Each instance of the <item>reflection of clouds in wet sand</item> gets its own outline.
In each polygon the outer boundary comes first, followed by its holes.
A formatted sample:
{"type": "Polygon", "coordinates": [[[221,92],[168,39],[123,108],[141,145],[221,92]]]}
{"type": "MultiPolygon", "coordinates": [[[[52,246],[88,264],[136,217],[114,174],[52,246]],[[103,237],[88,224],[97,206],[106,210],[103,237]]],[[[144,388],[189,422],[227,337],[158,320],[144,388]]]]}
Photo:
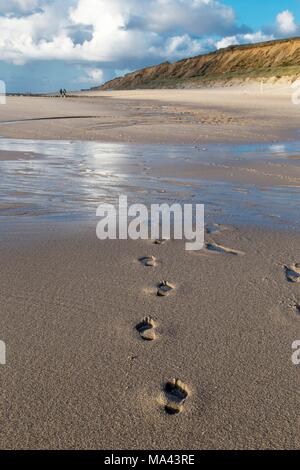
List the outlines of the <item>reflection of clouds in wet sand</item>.
{"type": "MultiPolygon", "coordinates": [[[[285,174],[280,177],[281,186],[273,187],[253,185],[243,183],[238,186],[234,183],[218,180],[205,180],[206,173],[202,174],[197,162],[202,161],[203,168],[213,167],[218,168],[224,166],[230,170],[232,162],[258,158],[264,151],[269,153],[268,159],[283,149],[294,154],[296,147],[289,143],[281,148],[276,147],[251,145],[245,146],[208,146],[205,152],[200,152],[192,146],[130,145],[74,141],[40,141],[0,139],[0,153],[10,148],[10,152],[26,155],[29,160],[11,160],[1,161],[0,185],[1,189],[0,202],[15,204],[23,203],[13,191],[20,186],[25,193],[31,193],[31,197],[27,196],[26,202],[42,212],[59,213],[71,219],[73,213],[84,218],[93,216],[97,205],[103,202],[115,202],[119,194],[126,194],[135,202],[151,203],[172,202],[191,202],[205,204],[206,215],[220,213],[224,222],[228,217],[237,222],[256,222],[268,224],[292,222],[296,220],[296,205],[300,198],[300,193],[295,182],[297,178],[285,174]],[[195,166],[185,174],[187,165],[187,157],[195,166]],[[293,187],[284,187],[282,183],[291,185],[294,179],[293,187]],[[33,155],[38,155],[38,158],[29,159],[33,155]],[[173,173],[181,176],[166,176],[173,173]]],[[[254,168],[253,177],[262,176],[262,170],[254,168]]],[[[249,168],[243,168],[244,172],[253,174],[249,168]]],[[[222,178],[216,174],[214,178],[222,178]]]]}

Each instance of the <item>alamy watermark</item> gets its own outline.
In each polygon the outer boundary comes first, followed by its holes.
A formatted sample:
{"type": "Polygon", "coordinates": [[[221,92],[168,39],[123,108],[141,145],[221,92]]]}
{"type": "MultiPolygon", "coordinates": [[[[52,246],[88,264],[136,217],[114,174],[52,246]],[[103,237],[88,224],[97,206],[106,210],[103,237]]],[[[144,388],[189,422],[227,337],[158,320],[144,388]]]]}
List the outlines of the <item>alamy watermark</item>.
{"type": "Polygon", "coordinates": [[[294,91],[292,94],[292,103],[295,105],[300,105],[300,79],[298,79],[292,83],[291,86],[291,87],[294,91]]]}
{"type": "Polygon", "coordinates": [[[6,103],[6,85],[4,81],[0,80],[0,105],[5,105],[6,103]]]}
{"type": "Polygon", "coordinates": [[[4,341],[0,340],[0,365],[5,365],[6,363],[6,345],[4,341]]]}
{"type": "Polygon", "coordinates": [[[294,351],[291,357],[292,363],[295,365],[300,365],[300,340],[293,341],[292,348],[294,351]]]}
{"type": "Polygon", "coordinates": [[[204,204],[184,204],[174,203],[171,206],[165,203],[161,204],[151,204],[150,211],[145,204],[136,204],[128,205],[128,201],[127,196],[120,196],[117,207],[111,204],[102,204],[98,207],[96,215],[102,219],[98,222],[96,232],[98,239],[103,240],[109,239],[113,240],[117,239],[124,240],[128,239],[135,240],[139,239],[143,240],[170,239],[172,235],[175,240],[186,240],[185,249],[188,251],[194,251],[202,249],[204,245],[204,204]]]}
{"type": "MultiPolygon", "coordinates": [[[[299,106],[300,104],[300,78],[297,78],[294,82],[289,85],[292,90],[291,95],[291,101],[293,105],[299,106]]],[[[263,94],[266,92],[271,91],[274,89],[272,84],[268,85],[262,81],[260,83],[260,93],[263,94]]],[[[286,93],[287,86],[288,85],[284,84],[281,86],[276,86],[276,90],[279,91],[281,90],[282,92],[286,93]]]]}

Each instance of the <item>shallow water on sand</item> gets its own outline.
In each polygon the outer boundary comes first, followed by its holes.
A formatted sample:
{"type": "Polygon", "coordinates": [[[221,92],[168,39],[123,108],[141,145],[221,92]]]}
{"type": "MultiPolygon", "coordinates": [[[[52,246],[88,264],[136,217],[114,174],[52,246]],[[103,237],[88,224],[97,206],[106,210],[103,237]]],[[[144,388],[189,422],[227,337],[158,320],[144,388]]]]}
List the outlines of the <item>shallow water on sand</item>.
{"type": "Polygon", "coordinates": [[[119,195],[128,195],[129,203],[138,202],[144,203],[173,202],[185,203],[189,202],[205,204],[206,220],[235,224],[256,224],[272,227],[300,228],[299,214],[300,186],[271,186],[188,177],[168,176],[160,176],[159,165],[163,162],[165,168],[173,168],[177,165],[188,165],[189,161],[217,165],[234,165],[242,161],[260,161],[300,165],[299,153],[300,143],[232,145],[180,145],[176,146],[164,145],[136,145],[75,141],[41,141],[4,139],[0,140],[0,151],[20,152],[15,159],[0,159],[0,221],[2,225],[21,217],[27,220],[45,220],[72,221],[96,218],[95,213],[98,204],[105,202],[115,203],[119,195]]]}

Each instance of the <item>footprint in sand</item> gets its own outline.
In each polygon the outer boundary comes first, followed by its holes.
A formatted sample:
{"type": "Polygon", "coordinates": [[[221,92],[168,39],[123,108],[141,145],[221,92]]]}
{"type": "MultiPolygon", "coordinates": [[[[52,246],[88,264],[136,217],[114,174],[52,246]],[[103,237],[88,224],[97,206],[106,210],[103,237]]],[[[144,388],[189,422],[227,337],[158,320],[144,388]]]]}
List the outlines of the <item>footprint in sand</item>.
{"type": "Polygon", "coordinates": [[[285,266],[286,277],[289,282],[298,283],[300,283],[300,263],[295,263],[297,264],[293,264],[290,266],[285,266]]]}
{"type": "Polygon", "coordinates": [[[295,301],[292,301],[290,305],[289,303],[289,307],[291,307],[298,318],[300,317],[300,304],[295,301]]]}
{"type": "Polygon", "coordinates": [[[156,333],[155,331],[156,327],[156,323],[154,319],[150,317],[145,317],[136,327],[137,331],[139,332],[142,339],[146,341],[152,341],[156,339],[156,333]]]}
{"type": "Polygon", "coordinates": [[[225,254],[238,255],[244,255],[244,253],[240,251],[225,247],[221,245],[214,243],[206,243],[206,245],[205,245],[207,250],[210,251],[217,253],[225,254]]]}
{"type": "Polygon", "coordinates": [[[217,234],[224,231],[228,229],[227,227],[216,223],[212,224],[210,224],[206,226],[206,233],[209,234],[217,234]]]}
{"type": "Polygon", "coordinates": [[[159,245],[163,245],[169,240],[165,239],[156,239],[154,242],[154,244],[159,245]]]}
{"type": "Polygon", "coordinates": [[[164,390],[165,397],[167,401],[164,407],[166,413],[172,415],[178,414],[178,413],[182,412],[184,404],[189,395],[189,391],[187,385],[179,379],[173,379],[166,383],[164,390]]]}
{"type": "Polygon", "coordinates": [[[164,280],[158,285],[157,294],[157,296],[162,297],[168,296],[175,288],[175,286],[168,281],[164,280]]]}
{"type": "Polygon", "coordinates": [[[148,256],[140,258],[140,262],[144,264],[144,266],[151,267],[155,267],[157,264],[156,258],[153,256],[148,256]]]}

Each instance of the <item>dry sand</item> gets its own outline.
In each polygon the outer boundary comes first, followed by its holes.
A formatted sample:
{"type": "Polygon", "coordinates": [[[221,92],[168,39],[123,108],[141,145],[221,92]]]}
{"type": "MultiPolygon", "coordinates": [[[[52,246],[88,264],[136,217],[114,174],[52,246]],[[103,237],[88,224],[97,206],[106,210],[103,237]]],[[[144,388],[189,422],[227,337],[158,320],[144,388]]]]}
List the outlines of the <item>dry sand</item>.
{"type": "Polygon", "coordinates": [[[295,90],[288,87],[272,87],[265,85],[261,87],[225,88],[202,90],[146,90],[82,93],[66,99],[45,97],[8,97],[6,106],[0,106],[0,122],[9,121],[21,121],[0,126],[0,135],[8,137],[38,139],[64,139],[95,140],[111,142],[172,143],[236,142],[263,141],[269,142],[287,139],[293,139],[299,127],[300,106],[292,104],[292,94],[295,90]]]}
{"type": "MultiPolygon", "coordinates": [[[[1,366],[0,383],[0,448],[179,449],[232,449],[299,448],[300,389],[299,370],[291,361],[292,342],[300,338],[300,317],[297,307],[300,302],[299,283],[288,282],[284,266],[300,262],[299,232],[267,231],[257,227],[230,227],[215,234],[206,235],[206,242],[226,247],[227,252],[217,253],[207,250],[191,253],[186,252],[182,242],[172,241],[159,245],[144,241],[98,241],[95,235],[95,227],[68,226],[69,232],[61,225],[47,226],[20,218],[17,227],[12,223],[2,225],[0,251],[0,338],[7,344],[7,366],[1,366]],[[166,396],[164,386],[174,378],[178,378],[187,386],[188,396],[179,415],[170,416],[165,412],[166,396]],[[155,319],[155,341],[144,341],[136,328],[146,316],[155,319]],[[175,286],[168,297],[157,297],[157,286],[164,279],[175,286]],[[156,266],[145,266],[139,259],[146,256],[155,256],[156,266]]],[[[7,107],[0,107],[1,120],[32,119],[39,117],[96,115],[100,117],[24,122],[0,127],[0,133],[10,137],[120,140],[146,142],[168,142],[273,140],[290,135],[297,126],[299,108],[291,105],[287,97],[265,98],[264,102],[246,96],[242,102],[234,93],[224,92],[222,105],[213,102],[194,104],[195,92],[178,93],[170,92],[172,112],[163,108],[158,96],[167,97],[168,92],[136,93],[132,101],[116,93],[117,99],[83,97],[64,100],[53,98],[9,98],[7,107]],[[204,124],[171,123],[174,115],[177,120],[181,106],[207,117],[222,116],[227,121],[204,124]],[[228,116],[236,118],[236,123],[227,122],[228,116]],[[289,122],[283,118],[290,111],[289,122]],[[129,120],[137,121],[128,127],[129,120]]]]}

